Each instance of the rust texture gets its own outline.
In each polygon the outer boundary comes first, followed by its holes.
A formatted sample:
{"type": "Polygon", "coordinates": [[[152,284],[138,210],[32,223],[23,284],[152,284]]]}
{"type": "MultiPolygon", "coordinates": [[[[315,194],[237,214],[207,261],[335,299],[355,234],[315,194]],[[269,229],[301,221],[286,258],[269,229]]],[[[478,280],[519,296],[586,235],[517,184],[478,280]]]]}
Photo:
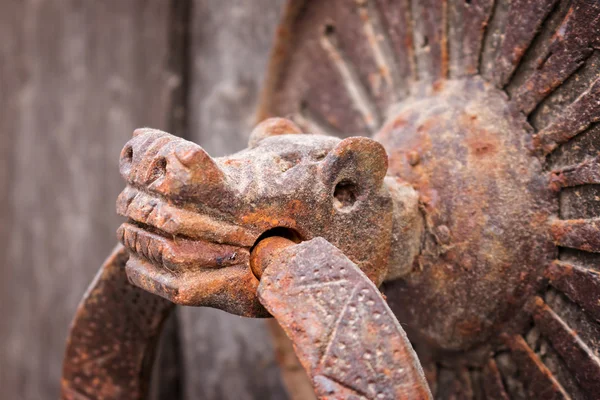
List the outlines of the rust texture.
{"type": "Polygon", "coordinates": [[[519,335],[505,339],[517,363],[521,375],[521,379],[525,382],[526,398],[555,399],[571,399],[568,395],[557,381],[553,375],[527,344],[522,336],[519,335]]]}
{"type": "Polygon", "coordinates": [[[288,247],[282,246],[269,257],[259,287],[259,297],[265,306],[275,317],[293,342],[297,354],[312,380],[317,396],[322,399],[379,398],[427,399],[431,397],[422,369],[406,335],[378,289],[366,275],[338,249],[322,238],[317,238],[296,245],[290,241],[288,247]]]}
{"type": "Polygon", "coordinates": [[[600,157],[594,157],[593,159],[589,159],[579,164],[565,167],[553,171],[551,177],[551,185],[554,190],[559,190],[564,187],[571,187],[589,184],[600,184],[600,157]]]}
{"type": "Polygon", "coordinates": [[[450,39],[448,44],[449,56],[449,73],[452,78],[456,78],[464,76],[474,75],[478,73],[481,48],[483,44],[482,40],[491,14],[494,0],[473,0],[468,2],[461,0],[450,0],[448,7],[449,7],[448,14],[449,24],[448,35],[450,39]]]}
{"type": "Polygon", "coordinates": [[[514,0],[511,8],[508,13],[508,19],[511,23],[513,29],[507,30],[504,38],[498,52],[495,62],[495,66],[494,75],[492,79],[498,87],[504,87],[509,81],[525,52],[528,48],[535,35],[538,33],[542,23],[558,1],[556,0],[536,0],[531,7],[526,7],[526,3],[530,0],[514,0]]]}
{"type": "Polygon", "coordinates": [[[590,315],[598,321],[600,321],[600,304],[598,300],[600,297],[600,272],[589,269],[576,265],[560,261],[555,261],[549,267],[546,274],[553,286],[563,291],[567,296],[581,305],[590,315]]]}
{"type": "Polygon", "coordinates": [[[587,91],[580,95],[574,103],[558,118],[534,136],[534,145],[538,148],[546,155],[556,149],[559,145],[568,141],[576,135],[586,129],[592,124],[600,120],[600,78],[598,78],[587,91]]]}
{"type": "MultiPolygon", "coordinates": [[[[534,110],[537,104],[565,81],[576,70],[583,65],[594,49],[600,47],[600,4],[595,0],[580,0],[571,2],[568,12],[548,44],[547,51],[536,60],[537,67],[514,94],[514,101],[519,108],[528,114],[534,110]]],[[[528,2],[532,5],[537,2],[528,2]]]]}
{"type": "Polygon", "coordinates": [[[316,398],[311,381],[298,359],[295,352],[291,341],[275,319],[269,319],[268,324],[273,340],[273,343],[277,360],[281,370],[282,379],[285,383],[290,400],[315,400],[316,398]]]}
{"type": "Polygon", "coordinates": [[[61,386],[61,398],[70,400],[87,399],[146,399],[155,348],[164,321],[173,307],[172,303],[132,285],[128,281],[124,268],[129,253],[120,244],[105,262],[79,306],[71,327],[65,353],[61,386]]]}
{"type": "Polygon", "coordinates": [[[424,0],[417,2],[412,2],[412,11],[414,28],[415,52],[416,66],[419,79],[428,82],[434,82],[447,77],[448,71],[448,61],[447,32],[445,28],[447,21],[447,14],[448,0],[424,0]]]}
{"type": "Polygon", "coordinates": [[[278,252],[282,249],[290,246],[294,242],[289,239],[277,236],[273,236],[260,241],[253,249],[251,254],[250,263],[251,268],[256,277],[260,280],[265,269],[272,261],[272,258],[277,257],[278,252]]]}
{"type": "Polygon", "coordinates": [[[504,386],[500,372],[498,368],[494,359],[489,359],[482,372],[483,376],[482,381],[482,385],[484,389],[486,398],[493,400],[508,400],[509,397],[504,386]]]}
{"type": "MultiPolygon", "coordinates": [[[[419,253],[410,271],[401,268],[396,280],[391,273],[381,287],[423,362],[434,395],[443,398],[544,398],[545,385],[528,386],[527,375],[517,368],[516,355],[507,352],[500,333],[525,335],[534,324],[528,304],[531,299],[553,289],[569,297],[574,315],[567,323],[571,328],[587,318],[597,325],[598,278],[598,220],[600,216],[597,162],[599,137],[598,84],[600,55],[600,5],[595,0],[490,1],[484,0],[435,2],[414,0],[314,1],[291,1],[290,10],[302,10],[284,21],[285,52],[273,56],[260,116],[290,115],[304,130],[335,135],[372,135],[373,125],[364,105],[382,118],[382,125],[373,137],[385,146],[389,156],[389,175],[412,185],[418,192],[425,225],[419,253]],[[334,60],[320,45],[324,26],[334,33],[343,58],[334,60]],[[382,49],[392,49],[392,54],[371,52],[374,31],[382,49]],[[477,391],[489,383],[498,390],[477,391]],[[461,370],[469,364],[470,380],[461,370]],[[391,75],[398,85],[387,85],[391,75]],[[353,71],[352,77],[340,71],[353,71]]],[[[548,337],[536,327],[529,336],[543,336],[527,349],[546,365],[559,391],[583,399],[575,365],[564,365],[548,337]]],[[[599,341],[598,329],[588,328],[594,333],[581,338],[589,346],[599,341]]]]}
{"type": "Polygon", "coordinates": [[[367,138],[340,139],[318,135],[300,134],[300,129],[287,119],[263,121],[251,134],[249,149],[227,157],[212,159],[200,146],[159,131],[149,129],[137,130],[121,154],[121,172],[128,184],[117,200],[117,211],[129,220],[119,228],[119,238],[131,254],[126,269],[129,278],[134,284],[179,304],[217,307],[236,314],[255,317],[268,315],[256,299],[257,279],[250,268],[249,251],[260,236],[274,229],[285,230],[303,241],[322,236],[340,249],[376,283],[381,283],[390,270],[395,275],[405,273],[418,250],[420,235],[416,192],[409,187],[386,179],[387,159],[385,151],[379,143],[367,138]],[[392,240],[403,244],[401,248],[392,250],[392,240]]]}
{"type": "Polygon", "coordinates": [[[580,398],[596,391],[598,378],[600,230],[598,175],[600,5],[593,0],[492,1],[458,1],[402,0],[395,4],[386,0],[290,1],[270,69],[260,116],[288,115],[291,119],[266,119],[251,133],[248,148],[228,157],[212,158],[199,146],[155,129],[139,129],[122,151],[120,167],[127,186],[117,200],[117,211],[128,220],[119,228],[119,238],[130,254],[125,270],[131,283],[178,304],[215,307],[239,315],[257,317],[275,316],[294,344],[320,398],[430,396],[425,378],[437,398],[580,398]],[[410,342],[426,367],[423,374],[410,342]]]}
{"type": "Polygon", "coordinates": [[[573,220],[557,220],[552,223],[551,230],[554,239],[557,244],[561,246],[583,250],[596,253],[600,252],[600,219],[575,219],[573,220]]]}
{"type": "MultiPolygon", "coordinates": [[[[273,58],[261,116],[289,115],[305,129],[337,135],[372,135],[373,125],[365,105],[384,119],[375,139],[384,144],[390,158],[389,175],[408,182],[418,191],[425,222],[422,246],[412,270],[382,284],[392,309],[403,324],[428,372],[431,388],[439,398],[543,398],[548,395],[548,384],[560,396],[568,393],[573,398],[583,398],[574,364],[565,365],[546,331],[541,334],[526,304],[536,296],[555,289],[568,297],[574,310],[568,325],[572,327],[590,316],[597,325],[598,217],[597,165],[593,160],[598,154],[598,69],[600,42],[599,4],[596,0],[488,1],[328,1],[294,1],[293,7],[302,11],[284,22],[286,53],[273,58]],[[320,44],[325,26],[335,35],[342,58],[333,59],[320,44]],[[500,333],[527,335],[528,342],[520,342],[522,352],[507,353],[500,333]],[[383,58],[370,50],[374,35],[363,27],[373,25],[382,49],[389,44],[394,53],[383,58]],[[522,354],[535,355],[541,375],[519,367],[522,354]],[[489,380],[499,390],[477,392],[489,380]],[[560,266],[571,265],[570,273],[551,272],[560,266]],[[529,385],[530,376],[551,376],[529,385]],[[388,86],[389,71],[399,85],[388,86]],[[470,379],[465,379],[464,365],[469,365],[470,379]],[[340,71],[354,71],[351,76],[340,71]]],[[[581,337],[588,346],[598,342],[598,333],[581,337]]],[[[595,362],[591,353],[586,353],[588,363],[595,362]]]]}
{"type": "Polygon", "coordinates": [[[405,278],[385,285],[385,292],[399,319],[407,322],[411,338],[444,350],[467,350],[493,340],[499,330],[521,329],[515,316],[529,297],[543,286],[543,271],[556,255],[555,246],[549,232],[549,218],[556,211],[555,194],[550,190],[547,177],[539,161],[528,154],[528,141],[523,118],[510,107],[503,93],[477,79],[465,82],[447,82],[435,98],[412,98],[400,105],[400,110],[375,137],[386,147],[390,156],[390,174],[410,183],[419,193],[426,224],[424,241],[412,273],[405,278]]]}
{"type": "Polygon", "coordinates": [[[576,332],[570,329],[568,325],[539,297],[535,301],[535,307],[534,318],[536,324],[539,328],[552,343],[554,347],[571,370],[574,371],[574,375],[579,384],[590,394],[600,393],[600,382],[597,378],[600,374],[600,364],[597,357],[594,353],[583,341],[576,332]]]}

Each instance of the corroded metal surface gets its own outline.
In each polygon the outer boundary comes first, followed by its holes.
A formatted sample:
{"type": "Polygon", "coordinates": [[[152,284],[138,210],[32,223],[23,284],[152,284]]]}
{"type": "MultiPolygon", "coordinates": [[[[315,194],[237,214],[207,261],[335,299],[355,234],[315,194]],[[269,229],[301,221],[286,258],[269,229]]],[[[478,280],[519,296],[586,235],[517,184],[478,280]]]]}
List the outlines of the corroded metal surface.
{"type": "Polygon", "coordinates": [[[569,399],[569,396],[547,367],[542,362],[525,341],[522,336],[518,335],[506,339],[516,363],[517,362],[520,375],[525,387],[526,398],[561,399],[569,399]]]}
{"type": "Polygon", "coordinates": [[[404,382],[419,382],[399,390],[422,390],[424,383],[405,337],[376,287],[381,285],[395,316],[404,324],[422,362],[431,391],[439,398],[595,398],[600,371],[599,352],[600,191],[598,185],[600,61],[600,4],[593,0],[493,1],[330,0],[290,2],[271,66],[260,117],[287,115],[297,122],[273,118],[256,127],[247,150],[214,160],[200,146],[151,129],[138,130],[121,154],[121,172],[128,185],[116,202],[119,213],[129,219],[119,230],[119,238],[132,255],[126,269],[129,279],[138,286],[180,304],[215,307],[244,316],[276,316],[290,336],[321,397],[395,395],[404,382]],[[400,342],[381,343],[377,323],[384,322],[400,342]],[[303,243],[290,247],[273,235],[303,243]],[[379,375],[368,385],[363,379],[370,374],[379,375]],[[372,139],[357,137],[338,139],[350,135],[374,135],[372,139]],[[407,370],[394,369],[411,359],[407,370]],[[353,278],[339,278],[342,268],[353,278]]]}
{"type": "Polygon", "coordinates": [[[535,303],[534,320],[539,328],[545,335],[552,342],[553,346],[565,362],[574,373],[575,378],[580,385],[591,393],[600,393],[600,382],[597,378],[600,374],[600,363],[594,352],[582,339],[575,331],[570,329],[566,322],[559,317],[541,298],[536,298],[535,303]]]}
{"type": "Polygon", "coordinates": [[[250,261],[250,265],[255,276],[260,280],[265,270],[273,261],[273,259],[277,259],[279,252],[283,249],[287,248],[295,242],[287,238],[277,236],[273,236],[260,241],[253,247],[250,261]]]}
{"type": "Polygon", "coordinates": [[[131,254],[125,271],[134,284],[179,304],[217,307],[236,314],[255,317],[267,315],[256,299],[257,280],[249,266],[249,251],[260,236],[274,229],[285,230],[303,241],[322,236],[341,249],[375,282],[381,283],[390,269],[397,275],[406,272],[419,248],[420,226],[416,193],[410,188],[385,179],[387,159],[382,145],[368,138],[350,138],[343,140],[325,136],[304,134],[290,121],[277,119],[267,121],[257,127],[251,136],[249,148],[231,156],[213,159],[198,145],[156,130],[138,130],[121,154],[121,172],[128,184],[117,200],[117,211],[129,220],[119,228],[119,238],[131,254]],[[400,249],[392,249],[392,242],[404,243],[400,249]]]}
{"type": "Polygon", "coordinates": [[[317,396],[323,399],[345,399],[354,398],[377,399],[430,399],[431,395],[418,360],[404,332],[379,291],[366,275],[339,250],[321,237],[295,245],[291,241],[288,248],[283,247],[273,253],[268,261],[259,286],[259,299],[275,317],[292,340],[297,354],[312,380],[317,396]]]}
{"type": "MultiPolygon", "coordinates": [[[[382,284],[389,302],[415,344],[434,394],[441,398],[512,398],[543,397],[549,381],[560,395],[566,393],[573,398],[595,398],[597,393],[577,379],[578,367],[562,360],[559,346],[526,305],[540,295],[568,327],[582,333],[581,342],[597,352],[600,335],[598,300],[600,190],[598,186],[600,135],[598,100],[600,53],[600,2],[593,0],[492,1],[340,0],[324,1],[291,1],[271,65],[260,116],[288,115],[306,130],[340,136],[377,133],[390,155],[390,173],[413,184],[419,193],[425,217],[425,243],[412,273],[382,284]],[[535,355],[543,371],[552,377],[538,385],[527,385],[528,374],[514,361],[523,354],[535,355]],[[501,334],[522,334],[521,352],[507,352],[501,334]],[[498,391],[477,391],[486,382],[492,382],[498,391]],[[378,129],[372,125],[371,114],[383,122],[378,129]],[[467,113],[476,117],[472,121],[463,118],[467,113]]],[[[595,365],[599,362],[592,352],[584,352],[579,365],[595,365]]]]}
{"type": "Polygon", "coordinates": [[[434,96],[415,96],[398,105],[396,113],[374,138],[384,145],[390,156],[390,167],[388,173],[408,182],[419,192],[426,223],[426,234],[413,272],[403,280],[386,285],[386,292],[399,320],[408,322],[411,338],[445,350],[466,350],[488,341],[500,330],[522,329],[522,326],[511,327],[524,303],[545,284],[542,277],[546,267],[556,256],[556,249],[550,233],[550,218],[557,210],[555,194],[549,187],[547,177],[539,160],[528,154],[529,139],[524,128],[525,119],[511,108],[504,94],[479,79],[460,82],[449,81],[440,85],[434,96]]]}
{"type": "Polygon", "coordinates": [[[570,298],[580,304],[587,313],[598,321],[600,321],[600,284],[600,272],[564,262],[558,261],[554,261],[549,267],[546,272],[546,276],[554,287],[560,290],[570,298]]]}
{"type": "Polygon", "coordinates": [[[71,327],[64,360],[61,387],[61,398],[70,400],[89,399],[144,399],[147,393],[154,353],[164,321],[173,307],[172,303],[132,285],[128,282],[124,267],[128,257],[127,251],[119,245],[105,262],[79,306],[71,327]]]}

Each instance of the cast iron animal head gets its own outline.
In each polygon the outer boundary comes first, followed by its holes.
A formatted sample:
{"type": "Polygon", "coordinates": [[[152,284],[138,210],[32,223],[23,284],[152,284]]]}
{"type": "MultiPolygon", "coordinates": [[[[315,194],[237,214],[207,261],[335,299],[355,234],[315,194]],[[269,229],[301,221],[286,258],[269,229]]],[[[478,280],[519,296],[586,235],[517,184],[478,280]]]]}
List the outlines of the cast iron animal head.
{"type": "Polygon", "coordinates": [[[387,277],[395,277],[410,269],[412,260],[418,251],[422,224],[418,211],[418,196],[413,189],[386,177],[388,164],[385,150],[378,142],[362,137],[340,139],[321,135],[303,134],[297,126],[285,119],[271,119],[260,124],[251,135],[248,148],[230,156],[213,159],[198,145],[157,130],[139,129],[121,152],[120,170],[128,185],[118,198],[117,213],[129,219],[118,230],[119,239],[129,250],[131,255],[126,268],[130,282],[179,304],[216,307],[232,313],[248,316],[262,316],[266,313],[255,296],[259,281],[251,270],[250,252],[257,241],[271,235],[285,236],[297,241],[323,237],[345,253],[378,285],[387,277]],[[391,246],[392,242],[400,242],[401,246],[391,246]]]}

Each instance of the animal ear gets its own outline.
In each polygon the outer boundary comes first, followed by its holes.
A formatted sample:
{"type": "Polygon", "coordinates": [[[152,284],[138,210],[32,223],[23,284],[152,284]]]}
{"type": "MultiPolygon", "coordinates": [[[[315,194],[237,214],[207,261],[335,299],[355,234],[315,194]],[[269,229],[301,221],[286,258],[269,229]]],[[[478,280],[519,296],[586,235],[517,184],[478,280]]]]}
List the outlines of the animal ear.
{"type": "Polygon", "coordinates": [[[359,188],[360,191],[369,191],[381,187],[383,180],[386,175],[388,166],[388,157],[386,151],[380,143],[374,140],[364,137],[351,137],[341,141],[326,157],[322,162],[321,167],[321,178],[324,183],[329,186],[334,186],[340,183],[351,183],[359,188]]]}
{"type": "Polygon", "coordinates": [[[265,120],[256,126],[250,135],[248,146],[251,148],[255,147],[262,139],[272,136],[290,134],[303,134],[302,130],[291,120],[283,118],[270,118],[265,120]]]}

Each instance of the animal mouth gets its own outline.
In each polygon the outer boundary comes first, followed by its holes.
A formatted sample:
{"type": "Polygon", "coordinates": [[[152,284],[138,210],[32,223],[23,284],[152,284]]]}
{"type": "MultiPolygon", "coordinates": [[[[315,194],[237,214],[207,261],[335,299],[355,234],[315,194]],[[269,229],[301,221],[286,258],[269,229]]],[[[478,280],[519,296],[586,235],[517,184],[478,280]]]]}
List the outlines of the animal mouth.
{"type": "Polygon", "coordinates": [[[128,219],[118,230],[118,238],[129,251],[131,255],[173,274],[219,268],[247,263],[250,248],[260,234],[240,226],[181,207],[176,206],[162,199],[138,189],[129,186],[120,195],[117,201],[117,212],[128,219]]]}
{"type": "Polygon", "coordinates": [[[258,281],[250,269],[250,249],[261,233],[252,230],[215,217],[205,215],[181,206],[177,206],[162,198],[133,187],[128,186],[117,199],[117,212],[128,219],[117,230],[118,239],[129,250],[130,256],[125,268],[129,281],[140,288],[182,305],[205,306],[220,308],[239,315],[252,316],[263,316],[268,315],[256,298],[256,289],[258,281]]]}
{"type": "Polygon", "coordinates": [[[234,195],[227,190],[222,172],[206,152],[198,146],[162,132],[150,130],[136,132],[121,154],[120,171],[128,184],[117,199],[117,213],[127,219],[118,229],[118,238],[130,254],[125,267],[127,278],[132,285],[181,305],[214,307],[239,315],[251,317],[266,317],[268,313],[260,303],[256,294],[259,282],[250,268],[250,249],[262,232],[250,224],[240,224],[241,218],[224,206],[234,195]]]}
{"type": "Polygon", "coordinates": [[[188,237],[173,235],[154,226],[130,219],[122,224],[118,231],[119,240],[129,250],[131,255],[149,263],[153,266],[162,269],[168,273],[177,274],[200,271],[204,269],[211,269],[220,268],[247,263],[249,251],[247,247],[234,246],[203,240],[193,239],[188,237]]]}

